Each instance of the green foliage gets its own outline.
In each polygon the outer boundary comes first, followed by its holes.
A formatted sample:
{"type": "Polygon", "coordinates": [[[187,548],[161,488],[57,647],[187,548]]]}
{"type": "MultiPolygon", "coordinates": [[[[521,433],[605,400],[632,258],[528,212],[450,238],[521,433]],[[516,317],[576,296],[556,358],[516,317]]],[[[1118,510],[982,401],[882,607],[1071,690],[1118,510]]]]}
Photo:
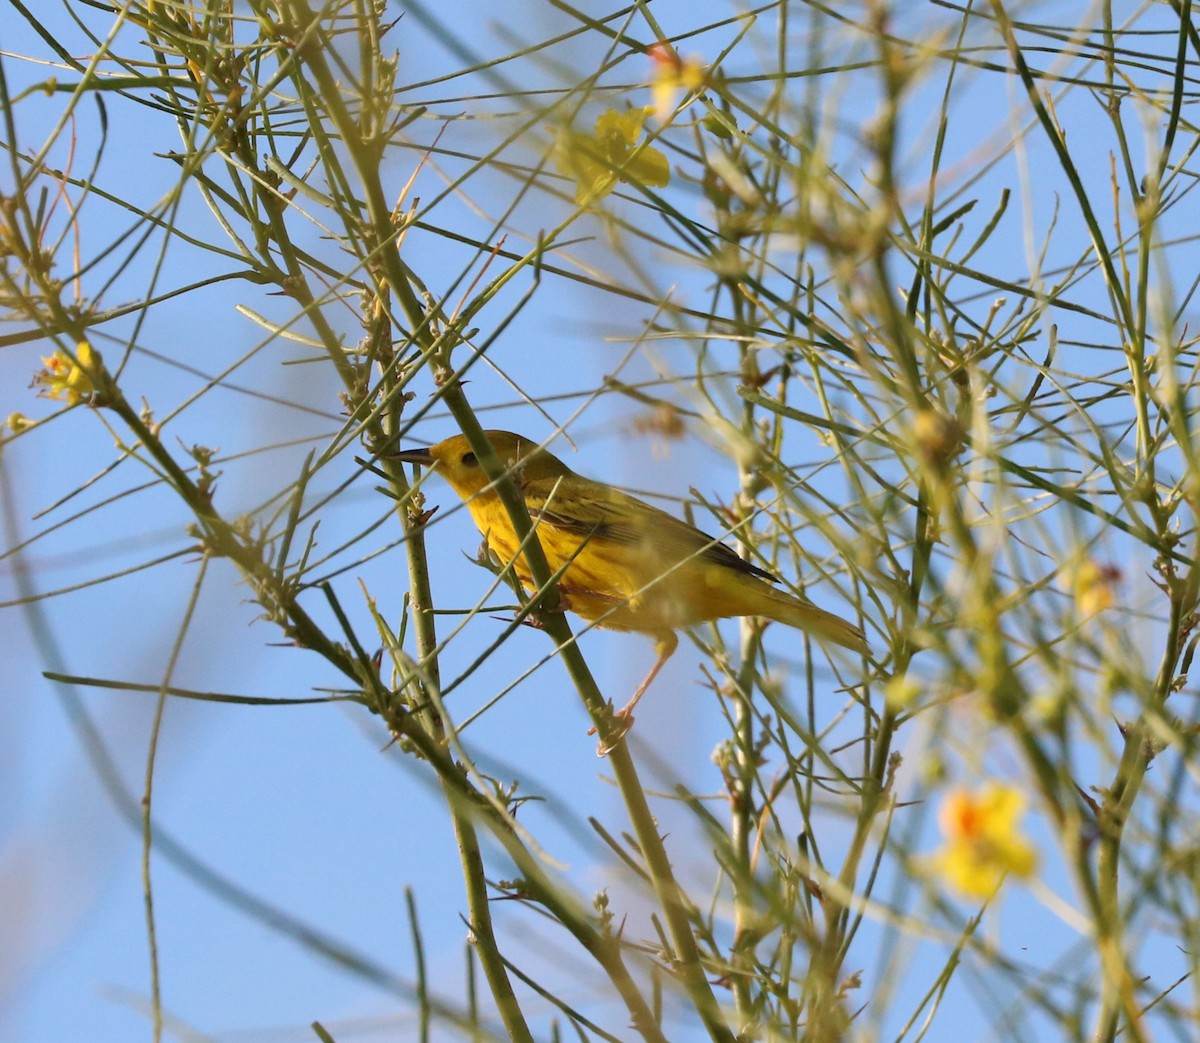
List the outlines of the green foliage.
{"type": "MultiPolygon", "coordinates": [[[[1197,1006],[1174,991],[1198,970],[1192,662],[1200,472],[1190,420],[1198,362],[1189,316],[1200,269],[1193,230],[1195,132],[1187,120],[1200,53],[1189,4],[1153,5],[1121,27],[1105,4],[1093,26],[1040,6],[794,5],[668,11],[640,3],[604,14],[529,4],[477,40],[432,5],[292,0],[146,3],[10,10],[32,32],[29,53],[0,59],[5,166],[0,196],[0,341],[49,403],[17,394],[0,448],[6,488],[31,482],[13,461],[86,458],[96,471],[30,523],[10,521],[5,559],[36,576],[36,543],[63,526],[86,546],[131,472],[170,502],[196,586],[154,694],[257,703],[175,682],[176,664],[213,561],[233,566],[221,603],[251,598],[269,637],[330,670],[329,697],[376,721],[410,771],[396,786],[434,782],[458,851],[472,952],[467,989],[430,988],[415,898],[408,896],[419,984],[405,993],[426,1038],[915,1039],[960,1023],[969,1002],[995,1038],[1194,1036],[1197,1006]],[[700,794],[687,786],[671,738],[637,727],[603,764],[623,800],[620,814],[555,799],[555,813],[598,838],[605,855],[585,872],[556,862],[535,813],[547,799],[520,779],[491,777],[468,727],[511,690],[497,667],[524,623],[536,626],[598,728],[627,693],[600,687],[578,622],[552,609],[554,583],[534,538],[527,545],[538,590],[525,600],[481,553],[470,594],[445,605],[437,579],[458,549],[393,451],[458,429],[479,452],[496,408],[521,432],[586,449],[618,431],[681,464],[725,463],[679,510],[866,630],[873,652],[861,661],[749,620],[695,634],[704,686],[688,705],[723,728],[700,794]],[[525,973],[522,937],[532,922],[574,953],[568,968],[525,973]],[[1052,950],[1030,951],[999,929],[1011,902],[1059,931],[1052,950]],[[237,352],[194,323],[230,300],[258,340],[237,352]],[[241,436],[217,397],[230,391],[255,425],[248,446],[212,448],[241,436]],[[222,475],[253,467],[253,503],[226,495],[222,475]],[[272,441],[282,417],[323,426],[272,441]],[[480,681],[492,688],[473,712],[458,697],[480,681]],[[524,928],[495,913],[499,898],[522,911],[524,928]],[[481,653],[466,642],[499,609],[481,653]],[[384,579],[358,579],[392,549],[384,579]]],[[[154,737],[141,800],[106,780],[113,799],[143,831],[153,1025],[163,1033],[150,853],[157,850],[243,910],[369,981],[388,976],[280,911],[246,901],[153,825],[154,737]]],[[[151,555],[98,578],[83,568],[55,597],[167,561],[151,555]]],[[[6,607],[37,623],[47,593],[20,586],[6,607]]],[[[532,524],[510,474],[499,485],[519,532],[532,524]]],[[[107,751],[72,702],[94,768],[104,777],[107,751]]],[[[517,678],[568,699],[559,666],[517,678]]],[[[573,468],[615,483],[629,444],[603,464],[573,468]]],[[[56,679],[145,691],[134,676],[65,678],[56,679]]]]}

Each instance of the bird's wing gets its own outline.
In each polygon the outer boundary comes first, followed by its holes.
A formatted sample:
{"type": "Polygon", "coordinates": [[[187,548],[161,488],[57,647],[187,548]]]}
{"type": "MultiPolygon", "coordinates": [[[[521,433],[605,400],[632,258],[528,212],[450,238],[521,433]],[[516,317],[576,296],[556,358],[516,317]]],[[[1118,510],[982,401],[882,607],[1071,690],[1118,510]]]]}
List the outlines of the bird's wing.
{"type": "Polygon", "coordinates": [[[674,562],[695,558],[774,582],[778,579],[765,570],[747,561],[713,537],[666,512],[610,487],[573,475],[569,482],[535,481],[522,486],[527,506],[533,520],[579,537],[610,540],[618,544],[633,546],[653,542],[665,561],[674,562]]]}

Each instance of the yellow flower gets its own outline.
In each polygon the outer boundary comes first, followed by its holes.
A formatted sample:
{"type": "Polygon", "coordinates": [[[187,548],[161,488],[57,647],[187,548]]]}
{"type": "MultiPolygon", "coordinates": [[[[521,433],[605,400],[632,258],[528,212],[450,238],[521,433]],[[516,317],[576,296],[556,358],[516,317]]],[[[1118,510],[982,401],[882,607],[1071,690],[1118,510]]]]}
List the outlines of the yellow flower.
{"type": "Polygon", "coordinates": [[[1081,616],[1090,617],[1114,606],[1116,602],[1116,585],[1121,578],[1121,570],[1111,565],[1102,565],[1091,558],[1084,558],[1076,568],[1073,579],[1074,593],[1077,608],[1081,616]]]}
{"type": "Polygon", "coordinates": [[[575,201],[582,206],[596,201],[609,193],[618,180],[658,187],[668,184],[670,173],[669,161],[662,152],[650,146],[637,147],[646,119],[652,110],[647,107],[620,112],[613,109],[607,110],[598,117],[593,135],[568,130],[561,133],[555,152],[555,162],[561,172],[573,178],[576,183],[575,201]]]}
{"type": "Polygon", "coordinates": [[[984,899],[992,897],[1008,874],[1023,877],[1031,876],[1036,866],[1036,854],[1031,844],[1017,829],[1024,807],[1023,796],[1015,788],[990,782],[974,795],[960,789],[949,794],[941,806],[938,820],[947,841],[934,860],[935,868],[954,886],[968,897],[984,899]]]}
{"type": "Polygon", "coordinates": [[[88,372],[99,362],[98,356],[87,341],[81,341],[76,345],[74,361],[63,349],[57,350],[53,356],[43,358],[43,369],[35,373],[32,386],[42,386],[39,396],[66,402],[73,406],[91,396],[94,390],[94,384],[88,372]]]}
{"type": "Polygon", "coordinates": [[[963,448],[964,432],[957,420],[936,410],[930,409],[922,409],[913,417],[912,430],[916,446],[924,458],[939,467],[946,466],[963,448]]]}
{"type": "Polygon", "coordinates": [[[895,711],[899,711],[907,708],[915,703],[922,693],[922,687],[914,680],[908,677],[900,675],[895,675],[886,683],[884,691],[886,702],[889,708],[895,711]]]}
{"type": "Polygon", "coordinates": [[[653,65],[651,89],[656,117],[662,123],[666,123],[673,114],[678,93],[682,90],[693,91],[698,90],[704,86],[706,79],[704,68],[697,57],[692,56],[685,60],[667,43],[661,42],[652,46],[648,52],[653,65]]]}

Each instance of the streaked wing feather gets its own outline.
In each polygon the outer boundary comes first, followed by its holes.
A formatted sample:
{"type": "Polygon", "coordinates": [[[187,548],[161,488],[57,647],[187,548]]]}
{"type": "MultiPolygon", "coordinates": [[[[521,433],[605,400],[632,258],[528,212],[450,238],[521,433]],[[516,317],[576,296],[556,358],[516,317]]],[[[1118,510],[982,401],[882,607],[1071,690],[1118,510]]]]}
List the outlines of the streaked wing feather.
{"type": "Polygon", "coordinates": [[[681,559],[691,556],[776,583],[778,579],[767,571],[745,560],[730,548],[707,534],[668,513],[618,491],[609,489],[596,483],[587,482],[588,489],[573,488],[569,497],[560,487],[556,495],[552,484],[542,490],[540,481],[523,488],[531,518],[578,537],[604,538],[619,544],[634,545],[647,538],[652,531],[665,556],[681,559]]]}

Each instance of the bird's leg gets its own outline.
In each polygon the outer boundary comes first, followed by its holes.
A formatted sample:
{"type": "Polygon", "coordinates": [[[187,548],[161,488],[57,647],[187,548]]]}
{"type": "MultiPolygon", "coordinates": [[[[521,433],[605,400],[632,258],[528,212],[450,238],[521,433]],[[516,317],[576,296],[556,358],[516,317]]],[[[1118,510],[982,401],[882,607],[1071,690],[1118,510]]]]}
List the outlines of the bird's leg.
{"type": "MultiPolygon", "coordinates": [[[[651,685],[667,661],[677,649],[678,639],[674,631],[664,631],[657,636],[655,648],[658,658],[648,674],[640,684],[624,707],[611,715],[609,735],[601,738],[597,750],[597,756],[604,757],[623,739],[634,723],[633,709],[651,685]]],[[[588,734],[594,734],[597,729],[593,727],[588,734]]]]}
{"type": "MultiPolygon", "coordinates": [[[[520,619],[520,625],[545,631],[545,620],[547,610],[539,608],[530,608],[524,617],[520,619]]],[[[571,610],[567,589],[559,584],[558,589],[559,597],[558,606],[553,610],[556,615],[571,610]]],[[[523,580],[521,590],[526,600],[531,599],[532,595],[523,580]]],[[[492,617],[498,621],[508,623],[514,622],[516,618],[492,617]]]]}
{"type": "Polygon", "coordinates": [[[665,631],[656,639],[655,648],[658,658],[648,674],[635,691],[628,703],[614,715],[628,721],[631,726],[633,721],[632,710],[643,696],[668,660],[676,651],[678,644],[678,639],[674,631],[665,631]]]}

